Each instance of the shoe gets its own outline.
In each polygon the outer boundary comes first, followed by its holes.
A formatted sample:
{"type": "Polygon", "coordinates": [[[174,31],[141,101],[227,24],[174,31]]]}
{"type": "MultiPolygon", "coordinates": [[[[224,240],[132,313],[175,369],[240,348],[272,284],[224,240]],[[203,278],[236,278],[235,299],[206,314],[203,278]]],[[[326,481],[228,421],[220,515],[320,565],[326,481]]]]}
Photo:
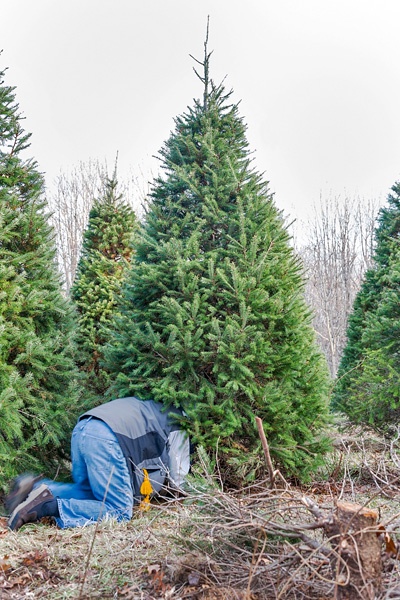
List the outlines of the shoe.
{"type": "Polygon", "coordinates": [[[19,504],[15,509],[9,518],[8,522],[8,526],[11,530],[16,531],[25,524],[38,521],[45,516],[50,516],[48,508],[46,506],[49,502],[56,504],[56,500],[50,490],[45,484],[42,484],[31,491],[26,500],[19,504]]]}
{"type": "Polygon", "coordinates": [[[24,473],[15,478],[12,482],[9,494],[5,497],[4,505],[8,515],[10,515],[19,504],[25,500],[32,490],[35,483],[39,481],[42,477],[42,475],[36,476],[30,473],[24,473]]]}

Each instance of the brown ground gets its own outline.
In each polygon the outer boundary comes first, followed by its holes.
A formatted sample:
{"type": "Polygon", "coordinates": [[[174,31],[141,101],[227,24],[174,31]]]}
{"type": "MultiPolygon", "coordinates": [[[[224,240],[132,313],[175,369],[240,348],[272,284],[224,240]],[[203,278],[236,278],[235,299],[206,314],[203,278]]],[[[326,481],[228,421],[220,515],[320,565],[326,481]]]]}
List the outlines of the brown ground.
{"type": "Polygon", "coordinates": [[[396,479],[400,471],[397,461],[397,439],[389,443],[370,433],[349,430],[336,438],[335,448],[315,482],[308,486],[298,487],[279,481],[272,491],[267,482],[235,492],[222,492],[219,480],[207,472],[193,477],[188,499],[154,504],[148,512],[137,512],[129,523],[119,524],[111,521],[75,530],[60,530],[51,522],[29,525],[14,533],[7,530],[5,518],[0,519],[0,599],[101,599],[112,598],[150,600],[184,599],[203,600],[326,599],[334,597],[333,577],[326,551],[330,546],[321,528],[316,525],[317,518],[302,499],[309,498],[325,520],[334,511],[337,500],[348,500],[377,510],[382,528],[383,585],[375,600],[400,598],[399,562],[397,558],[397,530],[400,523],[400,483],[396,479]]]}

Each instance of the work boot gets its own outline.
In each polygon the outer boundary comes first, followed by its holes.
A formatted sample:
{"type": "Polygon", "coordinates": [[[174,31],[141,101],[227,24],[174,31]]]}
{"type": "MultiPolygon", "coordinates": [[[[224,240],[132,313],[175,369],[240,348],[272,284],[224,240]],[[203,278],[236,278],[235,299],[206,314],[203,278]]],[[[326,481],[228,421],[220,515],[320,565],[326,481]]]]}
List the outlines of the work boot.
{"type": "Polygon", "coordinates": [[[8,515],[10,515],[19,504],[24,501],[32,490],[35,483],[39,481],[42,477],[42,475],[36,476],[30,473],[25,473],[18,476],[12,481],[9,494],[5,497],[4,505],[8,515]]]}
{"type": "Polygon", "coordinates": [[[58,507],[56,498],[53,495],[50,490],[45,484],[42,484],[36,488],[32,490],[24,502],[20,503],[15,509],[9,518],[8,522],[8,526],[11,530],[16,531],[25,524],[39,521],[42,518],[46,516],[58,516],[58,507]]]}

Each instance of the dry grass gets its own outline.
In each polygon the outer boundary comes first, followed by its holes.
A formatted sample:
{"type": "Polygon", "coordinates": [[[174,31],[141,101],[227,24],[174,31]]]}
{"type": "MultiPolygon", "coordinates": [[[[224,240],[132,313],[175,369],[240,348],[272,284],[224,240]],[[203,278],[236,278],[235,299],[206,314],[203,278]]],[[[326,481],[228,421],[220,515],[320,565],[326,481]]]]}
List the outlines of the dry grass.
{"type": "MultiPolygon", "coordinates": [[[[379,511],[380,519],[395,542],[400,524],[400,470],[397,460],[398,438],[389,443],[373,434],[348,429],[336,438],[335,447],[317,481],[303,488],[281,483],[271,491],[266,482],[239,491],[227,492],[222,489],[218,478],[203,463],[201,476],[193,477],[188,497],[183,500],[154,504],[147,513],[137,512],[129,523],[103,522],[98,525],[70,530],[61,530],[49,523],[27,526],[18,532],[0,531],[0,599],[47,598],[51,600],[61,599],[116,598],[151,600],[183,599],[210,600],[326,599],[333,597],[333,580],[323,532],[316,524],[317,519],[304,500],[305,496],[311,499],[323,518],[328,518],[339,499],[369,505],[379,511]]],[[[378,599],[400,598],[396,586],[400,573],[396,555],[387,556],[382,545],[384,560],[383,590],[378,599]]]]}
{"type": "Polygon", "coordinates": [[[176,507],[163,505],[143,514],[139,513],[128,523],[119,524],[112,520],[103,522],[96,527],[91,526],[69,530],[61,530],[51,524],[28,525],[18,532],[5,532],[0,541],[0,562],[3,572],[0,576],[0,598],[49,598],[53,599],[70,598],[153,598],[157,586],[163,584],[158,574],[175,550],[172,540],[174,532],[179,529],[180,511],[176,507]]]}

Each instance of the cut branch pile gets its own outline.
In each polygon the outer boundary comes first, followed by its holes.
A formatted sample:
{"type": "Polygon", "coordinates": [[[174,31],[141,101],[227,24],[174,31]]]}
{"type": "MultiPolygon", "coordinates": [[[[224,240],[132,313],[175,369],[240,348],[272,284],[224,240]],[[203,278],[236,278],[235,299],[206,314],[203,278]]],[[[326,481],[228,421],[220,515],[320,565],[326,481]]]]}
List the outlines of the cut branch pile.
{"type": "MultiPolygon", "coordinates": [[[[393,534],[389,534],[386,525],[378,522],[378,511],[348,502],[322,505],[290,488],[270,490],[267,481],[263,486],[251,487],[239,493],[226,493],[216,487],[208,491],[192,489],[189,500],[180,506],[180,527],[175,536],[178,547],[186,550],[182,558],[169,564],[171,578],[184,584],[186,576],[196,568],[204,585],[211,583],[223,589],[230,589],[231,597],[269,599],[356,599],[369,600],[388,597],[382,593],[395,587],[393,582],[399,575],[397,543],[393,534]],[[190,506],[196,506],[196,511],[191,511],[190,506]]],[[[189,597],[204,598],[200,595],[189,597]]]]}
{"type": "MultiPolygon", "coordinates": [[[[399,525],[399,514],[390,513],[385,520],[378,510],[369,507],[370,502],[389,494],[391,498],[399,495],[399,479],[392,476],[392,467],[387,464],[387,452],[390,464],[396,459],[393,443],[383,447],[383,454],[373,461],[362,440],[358,439],[356,449],[362,456],[360,468],[369,471],[368,477],[376,486],[369,485],[366,502],[349,502],[344,491],[349,490],[352,497],[355,486],[344,483],[336,487],[337,495],[324,496],[322,504],[315,494],[311,497],[287,483],[273,467],[266,438],[262,434],[262,423],[257,422],[269,476],[265,482],[239,491],[225,492],[221,483],[205,471],[203,477],[207,480],[208,490],[192,485],[190,496],[181,507],[181,526],[176,536],[178,545],[190,552],[169,565],[172,579],[183,583],[196,564],[203,585],[213,584],[231,592],[226,597],[270,599],[300,599],[375,600],[379,598],[400,598],[400,588],[395,587],[399,577],[398,546],[396,535],[399,525]]],[[[340,463],[345,479],[351,477],[345,441],[342,443],[340,463]]],[[[202,598],[207,596],[198,595],[189,597],[202,598]]]]}

